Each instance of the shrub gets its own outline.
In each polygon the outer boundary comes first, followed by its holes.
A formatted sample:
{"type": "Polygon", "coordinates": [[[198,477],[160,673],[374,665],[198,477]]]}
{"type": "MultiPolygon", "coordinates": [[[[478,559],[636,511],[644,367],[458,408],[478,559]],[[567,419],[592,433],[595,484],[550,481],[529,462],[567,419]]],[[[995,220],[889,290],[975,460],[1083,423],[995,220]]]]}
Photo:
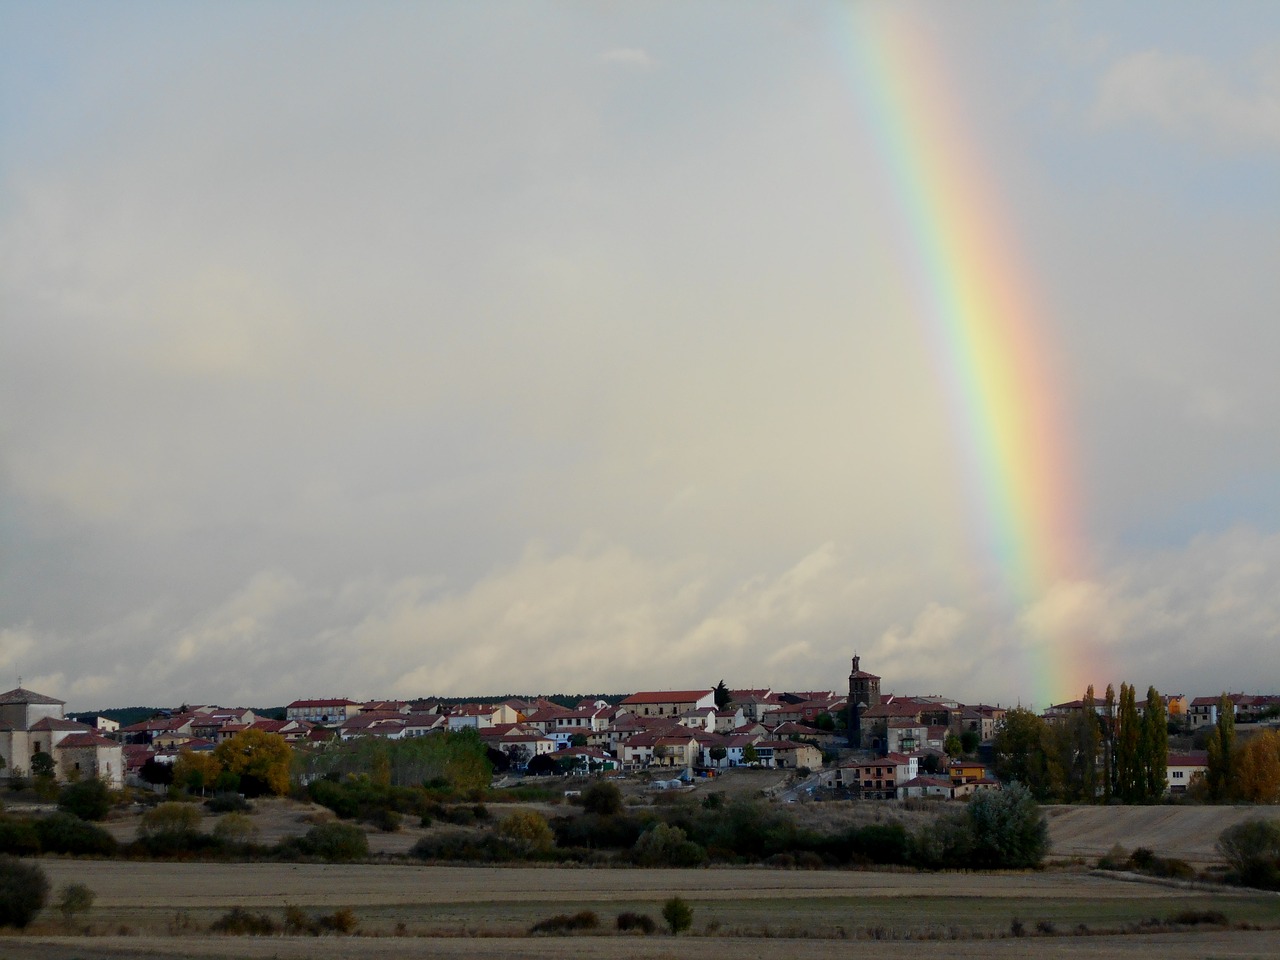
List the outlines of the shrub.
{"type": "Polygon", "coordinates": [[[370,822],[381,831],[390,833],[400,831],[402,818],[400,813],[388,807],[380,807],[375,810],[369,818],[370,822]]]}
{"type": "Polygon", "coordinates": [[[1255,819],[1238,824],[1223,831],[1217,840],[1217,848],[1233,869],[1242,884],[1265,889],[1280,889],[1280,821],[1255,819]]]}
{"type": "Polygon", "coordinates": [[[112,806],[112,802],[109,789],[103,781],[95,777],[64,786],[60,792],[58,805],[60,810],[71,814],[83,820],[96,821],[104,819],[112,806]]]}
{"type": "Polygon", "coordinates": [[[673,936],[677,935],[681,932],[690,928],[693,920],[693,911],[691,906],[681,898],[677,896],[669,899],[663,904],[662,915],[668,926],[673,936]]]}
{"type": "Polygon", "coordinates": [[[238,905],[210,924],[209,931],[234,935],[270,935],[277,932],[278,924],[267,914],[253,914],[238,905]]]}
{"type": "Polygon", "coordinates": [[[619,913],[616,919],[616,926],[618,930],[624,932],[634,930],[638,930],[647,935],[654,933],[656,929],[656,923],[650,915],[632,912],[619,913]]]}
{"type": "Polygon", "coordinates": [[[319,932],[330,932],[342,934],[350,934],[354,932],[359,924],[355,912],[349,908],[341,908],[330,914],[317,917],[315,923],[319,932]]]}
{"type": "Polygon", "coordinates": [[[546,819],[536,811],[516,810],[501,820],[496,829],[499,836],[516,841],[535,851],[546,851],[554,845],[555,837],[546,819]]]}
{"type": "Polygon", "coordinates": [[[530,929],[530,933],[565,933],[598,928],[599,922],[597,914],[592,911],[581,911],[572,915],[560,914],[535,923],[530,929]]]}
{"type": "Polygon", "coordinates": [[[34,855],[41,852],[41,844],[35,827],[30,820],[2,818],[0,822],[0,854],[9,854],[17,856],[34,855]]]}
{"type": "Polygon", "coordinates": [[[619,813],[623,810],[623,797],[621,791],[617,785],[611,782],[603,781],[597,781],[585,790],[582,797],[583,806],[586,812],[607,816],[619,813]]]}
{"type": "Polygon", "coordinates": [[[331,861],[351,861],[366,858],[369,854],[368,841],[365,832],[357,826],[343,823],[331,823],[313,827],[302,837],[294,839],[293,843],[304,855],[317,857],[331,861]]]}
{"type": "Polygon", "coordinates": [[[212,831],[212,836],[223,843],[242,844],[254,841],[258,834],[258,828],[247,814],[239,812],[229,812],[219,818],[212,831]]]}
{"type": "Polygon", "coordinates": [[[1220,911],[1214,910],[1205,910],[1185,909],[1167,918],[1166,923],[1189,926],[1202,925],[1227,926],[1229,921],[1226,915],[1220,911]]]}
{"type": "Polygon", "coordinates": [[[1027,787],[1017,783],[1012,783],[999,791],[983,791],[972,797],[967,808],[967,821],[973,845],[972,856],[974,866],[993,869],[1038,867],[1049,848],[1047,821],[1027,787]]]}
{"type": "Polygon", "coordinates": [[[169,801],[160,804],[143,814],[139,824],[138,832],[141,837],[148,837],[163,834],[190,834],[198,832],[201,819],[200,811],[193,804],[174,801],[169,801]]]}
{"type": "Polygon", "coordinates": [[[685,832],[680,828],[664,823],[659,823],[639,837],[633,848],[634,861],[643,866],[662,866],[685,867],[702,865],[707,859],[706,851],[699,845],[687,840],[685,832]]]}
{"type": "Polygon", "coordinates": [[[232,792],[218,792],[205,801],[205,805],[212,813],[246,813],[252,810],[252,804],[244,797],[238,793],[232,792]]]}
{"type": "Polygon", "coordinates": [[[1116,843],[1099,861],[1097,865],[1098,869],[1118,871],[1127,869],[1130,861],[1130,856],[1120,844],[1116,843]]]}
{"type": "Polygon", "coordinates": [[[66,813],[58,812],[36,821],[35,828],[43,852],[64,854],[109,856],[115,853],[118,847],[116,840],[102,828],[66,813]]]}
{"type": "Polygon", "coordinates": [[[76,883],[67,885],[61,889],[57,906],[65,921],[70,923],[77,914],[88,912],[92,907],[95,900],[95,893],[85,885],[76,883]]]}
{"type": "Polygon", "coordinates": [[[45,905],[49,890],[48,880],[41,868],[4,855],[0,860],[0,926],[26,927],[45,905]]]}

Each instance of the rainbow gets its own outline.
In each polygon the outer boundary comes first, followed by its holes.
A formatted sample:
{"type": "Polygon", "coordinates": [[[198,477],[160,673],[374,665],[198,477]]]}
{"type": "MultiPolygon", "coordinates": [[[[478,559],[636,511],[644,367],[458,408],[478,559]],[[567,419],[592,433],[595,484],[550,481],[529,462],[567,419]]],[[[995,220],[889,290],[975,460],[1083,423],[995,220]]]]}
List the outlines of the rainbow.
{"type": "MultiPolygon", "coordinates": [[[[946,72],[944,54],[931,42],[928,30],[899,7],[866,3],[841,8],[837,34],[852,41],[851,48],[842,43],[860,116],[872,138],[898,215],[902,263],[911,273],[913,304],[946,385],[953,423],[974,509],[972,531],[984,559],[994,560],[1003,606],[1027,630],[1021,614],[1055,586],[1081,578],[1071,436],[1062,408],[1050,332],[1002,207],[1001,198],[963,122],[965,111],[946,72]]],[[[1040,634],[1018,639],[1027,654],[1021,667],[1039,705],[1081,696],[1088,675],[1100,666],[1088,639],[1040,634]]]]}

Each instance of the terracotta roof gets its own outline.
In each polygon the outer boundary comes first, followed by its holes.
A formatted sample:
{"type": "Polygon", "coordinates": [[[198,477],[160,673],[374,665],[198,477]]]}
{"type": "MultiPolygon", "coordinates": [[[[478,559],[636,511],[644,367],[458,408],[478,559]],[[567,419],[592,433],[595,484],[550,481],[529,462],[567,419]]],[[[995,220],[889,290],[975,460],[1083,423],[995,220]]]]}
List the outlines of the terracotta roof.
{"type": "Polygon", "coordinates": [[[295,708],[329,707],[336,706],[359,706],[356,702],[344,698],[342,699],[327,699],[297,700],[287,705],[286,709],[295,708]]]}
{"type": "Polygon", "coordinates": [[[43,705],[65,705],[65,701],[40,694],[20,687],[0,694],[0,705],[11,705],[15,704],[28,705],[36,704],[43,705]]]}
{"type": "Polygon", "coordinates": [[[119,747],[119,744],[100,735],[95,732],[87,732],[83,733],[72,733],[63,738],[54,749],[84,748],[91,747],[119,747]]]}
{"type": "Polygon", "coordinates": [[[84,732],[92,730],[93,728],[81,723],[63,718],[45,717],[30,726],[30,730],[35,731],[61,731],[84,732]]]}
{"type": "Polygon", "coordinates": [[[715,692],[710,688],[699,690],[667,691],[648,691],[636,693],[622,700],[622,705],[695,702],[715,692]]]}

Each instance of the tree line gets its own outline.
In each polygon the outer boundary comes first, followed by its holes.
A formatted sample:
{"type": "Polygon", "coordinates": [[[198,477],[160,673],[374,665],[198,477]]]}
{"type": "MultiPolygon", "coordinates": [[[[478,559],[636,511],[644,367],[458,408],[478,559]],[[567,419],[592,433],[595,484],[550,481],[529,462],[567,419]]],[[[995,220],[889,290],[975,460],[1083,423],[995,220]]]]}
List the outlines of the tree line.
{"type": "MultiPolygon", "coordinates": [[[[1138,706],[1135,687],[1123,682],[1118,693],[1109,684],[1102,702],[1097,702],[1092,685],[1087,689],[1079,712],[1046,720],[1025,707],[1009,710],[994,742],[994,770],[1002,780],[1023,782],[1041,802],[1142,804],[1160,802],[1166,793],[1170,724],[1164,700],[1154,686],[1148,688],[1145,704],[1138,706]]],[[[1237,745],[1232,701],[1224,694],[1219,703],[1216,723],[1208,730],[1206,774],[1188,783],[1188,797],[1203,802],[1280,802],[1280,733],[1266,730],[1237,745]]]]}

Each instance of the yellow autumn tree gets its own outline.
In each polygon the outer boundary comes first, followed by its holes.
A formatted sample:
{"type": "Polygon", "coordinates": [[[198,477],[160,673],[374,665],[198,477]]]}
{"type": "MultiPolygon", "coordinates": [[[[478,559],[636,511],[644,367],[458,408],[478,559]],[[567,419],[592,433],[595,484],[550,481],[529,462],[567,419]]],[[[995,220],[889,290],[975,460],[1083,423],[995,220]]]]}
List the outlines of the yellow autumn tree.
{"type": "Polygon", "coordinates": [[[180,751],[174,766],[174,775],[173,782],[177,785],[185,788],[192,793],[202,793],[213,787],[217,778],[222,771],[222,765],[211,752],[205,751],[197,752],[185,749],[180,751]]]}
{"type": "Polygon", "coordinates": [[[1280,732],[1270,730],[1259,733],[1238,745],[1233,761],[1233,793],[1242,801],[1254,803],[1280,803],[1280,732]]]}
{"type": "Polygon", "coordinates": [[[243,730],[215,747],[214,756],[224,769],[240,778],[240,790],[247,795],[257,795],[268,792],[278,795],[286,794],[289,790],[292,749],[282,736],[253,729],[243,730]]]}

